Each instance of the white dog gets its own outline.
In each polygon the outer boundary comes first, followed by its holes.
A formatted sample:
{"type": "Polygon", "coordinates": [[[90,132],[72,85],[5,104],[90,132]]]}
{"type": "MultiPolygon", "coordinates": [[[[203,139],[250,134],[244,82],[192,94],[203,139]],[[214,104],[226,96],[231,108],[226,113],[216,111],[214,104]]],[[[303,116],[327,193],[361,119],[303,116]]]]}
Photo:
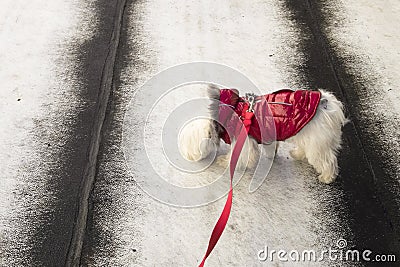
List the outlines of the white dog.
{"type": "MultiPolygon", "coordinates": [[[[330,183],[334,181],[338,174],[337,155],[341,145],[342,126],[347,122],[343,110],[343,104],[332,94],[323,90],[316,91],[298,90],[300,91],[282,90],[262,96],[249,95],[245,97],[240,97],[238,91],[234,89],[220,89],[215,86],[209,86],[208,93],[211,100],[210,111],[212,119],[201,119],[192,121],[183,128],[179,135],[179,148],[181,153],[187,160],[198,161],[207,157],[215,148],[215,143],[218,147],[221,138],[227,143],[234,143],[237,135],[238,124],[242,123],[244,111],[251,111],[255,113],[249,132],[249,137],[246,141],[237,164],[239,168],[247,167],[254,168],[258,162],[260,155],[259,144],[269,145],[273,141],[286,141],[292,143],[297,147],[289,153],[295,160],[307,160],[319,174],[319,182],[330,183]],[[260,116],[264,116],[266,122],[261,122],[260,116]],[[268,112],[265,110],[268,105],[268,112]],[[272,123],[274,127],[270,127],[272,123]]],[[[230,155],[226,155],[225,160],[229,159],[230,155]]]]}

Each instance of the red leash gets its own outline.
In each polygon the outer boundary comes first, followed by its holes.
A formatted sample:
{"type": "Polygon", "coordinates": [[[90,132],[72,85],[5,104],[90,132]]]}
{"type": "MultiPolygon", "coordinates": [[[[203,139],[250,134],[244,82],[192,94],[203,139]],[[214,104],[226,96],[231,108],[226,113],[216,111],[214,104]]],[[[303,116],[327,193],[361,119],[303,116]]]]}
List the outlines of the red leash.
{"type": "Polygon", "coordinates": [[[239,157],[248,133],[251,124],[251,120],[254,114],[252,110],[252,104],[250,104],[249,110],[243,114],[243,121],[244,127],[242,127],[232,152],[230,163],[230,187],[227,199],[223,210],[213,230],[211,235],[206,253],[199,267],[203,267],[207,258],[210,254],[214,248],[223,232],[228,221],[232,205],[233,187],[233,179],[234,173],[237,163],[239,157]]]}

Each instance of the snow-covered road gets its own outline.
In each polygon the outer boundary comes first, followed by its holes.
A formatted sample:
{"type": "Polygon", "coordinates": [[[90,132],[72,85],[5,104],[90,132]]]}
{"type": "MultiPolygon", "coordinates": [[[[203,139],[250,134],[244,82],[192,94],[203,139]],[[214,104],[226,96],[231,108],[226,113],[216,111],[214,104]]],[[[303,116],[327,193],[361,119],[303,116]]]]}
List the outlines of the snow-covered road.
{"type": "Polygon", "coordinates": [[[186,174],[171,166],[164,156],[161,131],[167,117],[181,104],[204,93],[203,86],[184,86],[162,96],[145,123],[144,115],[129,121],[129,116],[142,114],[143,108],[157,102],[141,86],[150,78],[169,67],[184,63],[199,61],[215,62],[235,69],[247,77],[263,92],[282,88],[309,89],[326,86],[345,102],[351,122],[344,129],[344,147],[340,158],[341,174],[337,182],[330,186],[319,184],[310,165],[293,161],[289,156],[290,145],[282,143],[270,172],[261,187],[252,194],[247,189],[252,174],[246,173],[234,190],[232,213],[225,231],[205,266],[363,266],[366,262],[333,261],[326,257],[320,262],[260,261],[257,253],[267,246],[271,250],[315,250],[318,257],[324,249],[337,249],[337,240],[346,239],[346,248],[370,249],[375,253],[391,254],[400,252],[399,235],[400,226],[399,141],[398,125],[400,110],[396,104],[400,97],[399,52],[400,35],[395,31],[400,25],[400,4],[394,0],[373,4],[368,1],[261,1],[127,0],[124,13],[121,7],[126,1],[84,0],[53,1],[44,4],[40,1],[4,0],[0,3],[0,171],[0,266],[197,266],[204,255],[211,231],[225,203],[225,197],[202,207],[182,208],[164,204],[145,193],[136,182],[154,179],[148,169],[141,164],[141,158],[150,155],[157,171],[167,180],[180,184],[185,175],[196,181],[207,181],[224,170],[215,164],[201,173],[186,174]],[[148,153],[124,142],[123,134],[131,134],[128,139],[143,142],[134,132],[149,128],[146,132],[154,141],[148,153]],[[127,118],[134,129],[126,133],[127,118]],[[111,90],[110,99],[101,95],[107,92],[111,90]]]}

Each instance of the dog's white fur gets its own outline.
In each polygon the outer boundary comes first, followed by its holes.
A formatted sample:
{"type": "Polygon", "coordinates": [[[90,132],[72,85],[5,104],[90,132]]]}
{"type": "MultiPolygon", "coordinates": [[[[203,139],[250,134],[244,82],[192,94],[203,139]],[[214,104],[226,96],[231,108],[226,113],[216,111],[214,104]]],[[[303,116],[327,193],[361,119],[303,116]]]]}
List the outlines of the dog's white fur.
{"type": "MultiPolygon", "coordinates": [[[[286,140],[297,147],[290,152],[291,157],[297,160],[308,161],[315,169],[319,174],[319,181],[326,183],[332,183],[336,178],[339,170],[337,159],[338,152],[341,147],[342,126],[347,122],[343,110],[343,104],[332,94],[321,89],[321,99],[316,113],[312,120],[296,135],[286,140]]],[[[181,153],[187,160],[198,161],[207,157],[215,148],[214,144],[219,145],[220,141],[218,135],[215,121],[208,119],[201,119],[192,121],[184,126],[179,135],[179,146],[181,153]]],[[[237,166],[243,169],[247,167],[253,168],[258,164],[260,153],[259,145],[254,138],[249,137],[246,141],[239,158],[237,166]]],[[[210,98],[215,98],[219,97],[219,89],[210,85],[209,92],[210,98]]],[[[226,164],[230,158],[229,154],[217,160],[226,164]]],[[[211,109],[211,114],[212,118],[217,118],[215,111],[211,109]]]]}

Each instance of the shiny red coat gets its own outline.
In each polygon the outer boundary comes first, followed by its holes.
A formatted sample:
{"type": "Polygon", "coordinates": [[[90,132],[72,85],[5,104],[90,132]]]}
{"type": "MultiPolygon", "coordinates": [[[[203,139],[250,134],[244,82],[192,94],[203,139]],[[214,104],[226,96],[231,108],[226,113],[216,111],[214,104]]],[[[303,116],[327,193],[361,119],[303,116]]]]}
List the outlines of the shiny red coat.
{"type": "MultiPolygon", "coordinates": [[[[322,94],[318,91],[301,90],[295,91],[285,89],[258,97],[254,107],[254,114],[249,131],[249,135],[256,139],[260,143],[269,143],[273,141],[283,141],[297,134],[314,116],[317,110],[320,100],[322,94]]],[[[219,135],[227,144],[231,143],[230,137],[237,136],[242,126],[242,117],[249,106],[245,98],[239,96],[237,90],[233,89],[220,89],[219,122],[224,129],[219,135]]]]}

